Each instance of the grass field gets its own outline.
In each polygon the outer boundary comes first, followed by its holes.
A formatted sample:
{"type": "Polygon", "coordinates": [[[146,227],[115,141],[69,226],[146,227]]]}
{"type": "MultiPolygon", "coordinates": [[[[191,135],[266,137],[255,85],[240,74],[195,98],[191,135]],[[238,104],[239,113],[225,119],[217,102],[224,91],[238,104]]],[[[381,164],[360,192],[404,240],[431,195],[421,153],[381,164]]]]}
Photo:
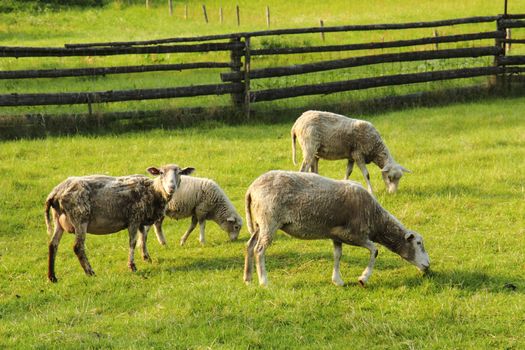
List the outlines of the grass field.
{"type": "MultiPolygon", "coordinates": [[[[354,24],[393,23],[427,21],[473,16],[493,16],[503,11],[503,1],[468,0],[461,2],[449,0],[439,2],[427,0],[349,2],[345,1],[316,2],[311,0],[301,1],[301,7],[290,1],[218,1],[188,2],[188,18],[184,19],[184,1],[175,1],[174,15],[170,18],[166,1],[151,1],[151,9],[146,9],[143,1],[134,1],[135,5],[128,6],[129,1],[116,1],[102,8],[64,8],[52,10],[0,13],[0,46],[62,46],[67,43],[144,40],[162,38],[262,30],[266,29],[265,7],[269,4],[271,11],[271,29],[318,26],[321,18],[327,26],[354,24]],[[237,26],[235,15],[235,4],[241,7],[241,25],[237,26]],[[209,24],[204,23],[201,5],[207,5],[209,24]],[[223,7],[224,23],[219,22],[219,7],[223,7]]],[[[213,84],[221,82],[219,75],[222,70],[213,69],[71,78],[0,80],[0,94],[16,93],[103,91],[170,87],[193,84],[213,84]]],[[[493,57],[474,59],[431,60],[412,63],[393,63],[278,78],[252,80],[252,90],[353,79],[381,75],[460,68],[492,64],[493,57]]],[[[0,58],[0,70],[71,68],[182,63],[201,61],[229,61],[229,52],[223,53],[193,54],[139,55],[100,57],[28,58],[0,58]]],[[[342,100],[356,100],[485,83],[486,77],[382,88],[321,96],[304,97],[252,105],[255,110],[271,110],[277,107],[290,107],[314,105],[324,102],[335,104],[342,100]]],[[[407,39],[435,35],[432,28],[408,31],[332,33],[326,35],[326,42],[322,42],[319,34],[256,38],[252,40],[253,47],[305,46],[407,39]]],[[[94,104],[93,113],[124,111],[176,109],[182,107],[230,105],[230,96],[210,96],[193,99],[176,99],[94,104]]],[[[350,57],[383,52],[400,52],[407,49],[385,49],[385,50],[286,55],[282,56],[252,57],[252,69],[350,57]]],[[[68,106],[0,107],[0,115],[86,113],[87,105],[68,106]]],[[[440,35],[496,30],[494,23],[438,28],[440,35]]],[[[519,1],[510,1],[509,8],[510,13],[525,13],[525,7],[519,1]]],[[[456,48],[473,43],[443,44],[440,48],[456,48]]],[[[523,54],[523,45],[515,45],[512,54],[523,54]]],[[[523,37],[524,30],[514,30],[513,38],[523,37]]],[[[493,46],[493,40],[485,40],[475,44],[493,46]]],[[[434,46],[428,45],[415,48],[431,50],[434,46]]]]}
{"type": "MultiPolygon", "coordinates": [[[[422,234],[432,261],[433,274],[425,277],[398,256],[381,247],[374,274],[365,289],[355,282],[369,259],[366,249],[344,246],[342,271],[347,287],[339,288],[331,285],[332,249],[330,241],[299,241],[279,233],[266,258],[270,284],[268,289],[242,283],[243,252],[248,233],[244,227],[237,242],[227,242],[227,236],[213,222],[207,225],[207,245],[200,246],[195,231],[183,248],[177,244],[189,221],[166,221],[167,247],[160,246],[152,236],[148,242],[153,263],[137,261],[138,273],[127,271],[127,233],[87,237],[87,252],[97,277],[85,277],[72,250],[73,236],[64,235],[57,257],[57,285],[46,280],[47,244],[43,213],[44,199],[53,186],[68,176],[98,173],[116,175],[145,172],[146,167],[170,162],[197,167],[196,176],[213,178],[221,185],[244,217],[243,197],[247,187],[260,174],[271,169],[292,169],[289,132],[294,116],[284,116],[287,121],[276,124],[248,124],[230,127],[213,121],[183,130],[158,130],[111,136],[50,137],[39,140],[3,141],[0,148],[0,348],[73,349],[83,348],[176,349],[288,348],[489,349],[525,349],[525,213],[525,189],[523,153],[525,146],[525,98],[483,100],[437,108],[420,108],[360,117],[374,122],[397,160],[414,172],[403,177],[398,194],[386,195],[377,166],[369,166],[378,201],[406,225],[422,234]]],[[[344,175],[345,162],[320,161],[320,173],[337,179],[344,175]]],[[[357,169],[351,177],[364,183],[357,169]]]]}

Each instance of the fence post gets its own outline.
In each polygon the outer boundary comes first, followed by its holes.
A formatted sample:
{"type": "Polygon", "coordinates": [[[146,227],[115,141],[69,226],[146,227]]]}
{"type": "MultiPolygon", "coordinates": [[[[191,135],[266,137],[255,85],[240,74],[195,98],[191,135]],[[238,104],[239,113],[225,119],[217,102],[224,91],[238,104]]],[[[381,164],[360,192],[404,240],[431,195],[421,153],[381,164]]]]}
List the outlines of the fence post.
{"type": "MultiPolygon", "coordinates": [[[[506,46],[503,40],[499,38],[495,38],[495,46],[501,49],[501,53],[497,54],[494,58],[494,66],[498,67],[500,66],[499,62],[501,58],[505,56],[505,50],[506,46]]],[[[492,76],[490,81],[490,85],[497,88],[504,88],[506,85],[506,75],[504,72],[503,74],[499,74],[492,76]]],[[[496,21],[497,25],[497,31],[503,33],[506,37],[506,32],[505,28],[501,24],[501,20],[506,19],[506,14],[504,15],[500,15],[496,21]]],[[[506,6],[506,0],[505,2],[505,8],[506,6]]],[[[501,67],[505,68],[504,66],[501,67]]]]}
{"type": "Polygon", "coordinates": [[[206,23],[208,23],[208,18],[207,14],[206,7],[205,5],[202,5],[203,12],[204,18],[206,23]]]}
{"type": "MultiPolygon", "coordinates": [[[[242,64],[241,63],[241,59],[243,55],[243,51],[242,48],[232,48],[230,55],[231,71],[233,72],[240,73],[242,64]]],[[[231,96],[232,104],[238,108],[242,108],[244,101],[243,102],[244,97],[244,93],[232,93],[231,96]]],[[[235,37],[230,40],[230,43],[241,43],[241,37],[235,37]]],[[[242,78],[232,81],[232,83],[242,83],[242,78]]]]}
{"type": "Polygon", "coordinates": [[[169,15],[172,16],[173,16],[173,0],[168,0],[169,11],[169,15]]]}
{"type": "Polygon", "coordinates": [[[240,25],[240,10],[238,5],[237,4],[236,9],[237,23],[239,27],[240,25]]]}
{"type": "MultiPolygon", "coordinates": [[[[323,43],[325,40],[325,36],[324,32],[321,32],[321,36],[323,43]]],[[[321,18],[320,23],[320,27],[324,27],[324,22],[321,18]]]]}
{"type": "Polygon", "coordinates": [[[270,28],[270,8],[267,4],[266,9],[266,13],[267,27],[270,28]]]}
{"type": "Polygon", "coordinates": [[[223,24],[223,10],[222,5],[219,9],[219,15],[220,23],[223,24]]]}
{"type": "Polygon", "coordinates": [[[250,36],[245,36],[245,49],[244,72],[244,95],[245,93],[244,101],[245,115],[247,120],[251,119],[250,118],[250,76],[249,78],[251,61],[250,46],[250,36]]]}
{"type": "Polygon", "coordinates": [[[185,4],[185,6],[184,19],[187,20],[188,18],[188,4],[185,4]]]}

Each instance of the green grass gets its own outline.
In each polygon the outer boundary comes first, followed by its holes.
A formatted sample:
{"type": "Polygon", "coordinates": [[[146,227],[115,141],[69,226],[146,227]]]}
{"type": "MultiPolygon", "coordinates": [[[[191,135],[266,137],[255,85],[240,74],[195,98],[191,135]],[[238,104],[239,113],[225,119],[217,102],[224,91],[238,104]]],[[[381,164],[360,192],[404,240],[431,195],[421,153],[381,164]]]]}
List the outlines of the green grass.
{"type": "MultiPolygon", "coordinates": [[[[523,152],[525,148],[525,98],[485,100],[439,108],[420,108],[374,115],[360,115],[377,126],[397,161],[413,171],[402,179],[398,194],[387,195],[376,166],[369,166],[378,201],[408,227],[422,233],[432,261],[433,274],[426,277],[396,255],[381,247],[374,274],[365,289],[355,283],[369,259],[366,249],[344,246],[342,274],[348,285],[342,289],[331,285],[332,249],[330,241],[300,241],[280,234],[267,252],[268,289],[242,283],[243,252],[248,233],[244,227],[237,242],[227,242],[227,236],[213,222],[207,225],[207,246],[200,246],[195,231],[183,248],[177,244],[189,221],[166,220],[167,247],[161,247],[151,235],[149,242],[153,263],[137,261],[138,273],[127,271],[127,232],[104,236],[88,235],[86,252],[98,276],[86,278],[72,250],[73,236],[63,237],[57,257],[57,285],[46,280],[47,246],[42,204],[50,189],[68,176],[101,173],[116,175],[145,172],[146,167],[170,162],[197,167],[196,176],[215,178],[244,217],[243,195],[254,178],[271,169],[292,169],[289,133],[291,122],[229,126],[213,121],[182,130],[159,130],[103,136],[50,137],[39,140],[7,141],[0,143],[0,343],[0,348],[73,349],[81,348],[186,349],[279,348],[508,349],[525,348],[525,280],[523,275],[525,256],[525,192],[523,152]]],[[[335,178],[344,176],[345,162],[320,161],[320,174],[335,178]]],[[[357,169],[351,178],[365,183],[357,169]]]]}
{"type": "MultiPolygon", "coordinates": [[[[175,1],[174,17],[169,16],[166,1],[152,1],[152,6],[148,11],[142,1],[128,7],[128,1],[110,1],[106,7],[46,9],[39,11],[0,13],[0,44],[7,46],[62,46],[66,43],[143,40],[161,38],[213,34],[266,29],[265,9],[268,4],[271,9],[271,29],[318,26],[321,18],[327,26],[354,24],[391,23],[427,21],[472,16],[493,16],[503,11],[503,1],[468,0],[461,2],[449,0],[437,2],[428,0],[347,2],[343,1],[318,2],[310,0],[302,1],[300,6],[290,1],[244,1],[213,1],[189,2],[189,17],[184,19],[184,1],[175,1]],[[235,15],[235,4],[241,7],[241,25],[237,26],[235,15]],[[204,23],[201,5],[207,6],[210,23],[204,23]],[[224,24],[219,23],[218,10],[222,5],[224,13],[224,24]]],[[[155,88],[220,83],[220,69],[103,76],[91,78],[24,79],[0,81],[0,94],[16,93],[100,91],[155,88]]],[[[426,62],[385,64],[278,78],[252,80],[252,90],[354,79],[373,76],[488,65],[492,64],[492,58],[454,59],[447,62],[432,60],[426,62]]],[[[229,61],[229,52],[219,53],[111,56],[105,57],[27,58],[0,58],[0,70],[69,68],[205,61],[229,61]]],[[[443,89],[485,83],[484,78],[390,87],[321,96],[302,97],[252,105],[255,110],[272,110],[278,108],[317,105],[322,102],[336,105],[342,100],[358,101],[363,99],[443,89]]],[[[97,104],[92,107],[95,113],[123,111],[176,109],[182,107],[210,107],[230,105],[230,96],[209,96],[189,99],[167,99],[133,102],[97,104]]],[[[252,57],[252,69],[358,56],[384,52],[401,52],[407,49],[389,49],[353,52],[252,57]]],[[[429,28],[420,30],[337,33],[326,33],[326,45],[333,44],[399,40],[433,35],[434,29],[429,28]]],[[[251,41],[254,47],[323,45],[319,34],[255,38],[251,41]]],[[[0,107],[0,115],[86,113],[88,108],[84,105],[67,106],[0,107]]],[[[438,28],[440,35],[495,30],[495,23],[438,28]]],[[[509,11],[513,13],[525,12],[525,8],[518,3],[510,2],[509,11]]],[[[457,48],[473,43],[443,44],[440,48],[457,48]]],[[[514,45],[512,54],[523,54],[523,45],[514,45]]],[[[522,38],[524,31],[516,29],[512,38],[522,38]]],[[[482,40],[475,45],[493,45],[493,40],[482,40]]],[[[432,44],[414,49],[433,49],[432,44]]]]}

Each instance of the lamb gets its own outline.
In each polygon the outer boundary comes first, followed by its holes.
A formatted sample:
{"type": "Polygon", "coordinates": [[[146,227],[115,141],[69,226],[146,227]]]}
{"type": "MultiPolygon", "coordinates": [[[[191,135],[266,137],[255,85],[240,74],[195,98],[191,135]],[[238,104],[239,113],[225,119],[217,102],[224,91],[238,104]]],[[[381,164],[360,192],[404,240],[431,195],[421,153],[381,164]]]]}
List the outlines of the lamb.
{"type": "MultiPolygon", "coordinates": [[[[79,177],[70,177],[55,187],[48,196],[45,203],[45,219],[48,232],[50,236],[48,266],[48,277],[51,282],[57,282],[55,271],[55,260],[58,246],[64,231],[75,234],[74,251],[82,267],[87,275],[95,275],[85,253],[85,239],[86,233],[99,234],[106,234],[115,233],[127,227],[129,234],[129,251],[128,266],[132,271],[136,271],[134,260],[134,251],[137,239],[137,230],[145,237],[145,225],[150,225],[164,216],[165,210],[170,199],[180,186],[181,175],[190,175],[195,169],[191,167],[181,168],[173,163],[159,168],[151,167],[146,170],[157,178],[152,179],[139,175],[116,177],[100,175],[94,175],[79,177]],[[51,209],[53,215],[54,231],[52,232],[49,213],[51,209]]],[[[145,244],[143,250],[143,258],[149,261],[149,257],[145,244]]]]}
{"type": "Polygon", "coordinates": [[[348,179],[353,170],[354,162],[358,165],[366,181],[369,193],[373,192],[366,164],[372,162],[381,168],[382,176],[389,193],[394,193],[404,172],[408,173],[412,172],[396,162],[376,129],[370,122],[351,118],[333,113],[310,110],[302,114],[296,121],[291,130],[293,163],[296,164],[296,138],[298,139],[303,153],[303,160],[300,171],[304,172],[309,170],[318,174],[318,164],[319,158],[331,160],[349,159],[344,179],[348,179]]]}
{"type": "MultiPolygon", "coordinates": [[[[242,219],[229,199],[217,183],[209,179],[185,176],[181,176],[181,188],[177,193],[169,202],[166,212],[166,216],[177,219],[181,219],[191,217],[191,224],[180,240],[180,244],[183,246],[187,239],[198,223],[200,227],[200,235],[199,240],[203,245],[205,242],[205,228],[206,220],[214,220],[229,236],[230,240],[234,240],[238,237],[242,224],[242,219]]],[[[162,223],[164,217],[157,221],[154,225],[158,240],[164,245],[166,241],[162,229],[162,223]]]]}
{"type": "Polygon", "coordinates": [[[244,282],[249,283],[252,277],[253,258],[255,254],[258,277],[260,285],[267,285],[267,275],[265,267],[265,251],[271,243],[275,232],[279,229],[292,236],[301,239],[332,239],[334,249],[334,263],[332,282],[339,286],[344,285],[339,268],[343,243],[366,248],[370,251],[370,259],[368,265],[357,281],[364,286],[370,278],[378,252],[373,242],[381,244],[425,272],[429,269],[430,259],[424,248],[423,239],[418,233],[407,229],[393,216],[378,203],[376,199],[359,184],[348,180],[334,180],[311,173],[280,171],[270,171],[257,178],[248,188],[245,199],[246,221],[251,237],[248,241],[245,256],[244,282]]]}

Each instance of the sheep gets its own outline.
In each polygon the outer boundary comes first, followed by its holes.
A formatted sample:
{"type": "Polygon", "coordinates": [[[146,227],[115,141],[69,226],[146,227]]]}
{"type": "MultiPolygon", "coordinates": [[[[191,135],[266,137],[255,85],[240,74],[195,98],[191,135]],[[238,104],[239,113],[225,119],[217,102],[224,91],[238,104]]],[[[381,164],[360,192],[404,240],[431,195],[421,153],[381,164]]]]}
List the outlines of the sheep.
{"type": "MultiPolygon", "coordinates": [[[[206,220],[214,220],[229,236],[230,240],[234,241],[238,237],[242,224],[242,219],[229,199],[217,183],[210,179],[185,176],[181,176],[181,188],[177,193],[169,202],[166,212],[166,216],[177,219],[181,219],[191,217],[191,224],[179,241],[182,246],[199,222],[200,231],[199,242],[205,244],[205,228],[206,220]]],[[[163,217],[153,225],[158,239],[161,244],[165,244],[165,240],[162,228],[163,217]]]]}
{"type": "Polygon", "coordinates": [[[382,176],[389,193],[394,193],[404,172],[410,173],[411,171],[397,163],[392,156],[375,127],[369,122],[348,117],[328,112],[310,110],[302,114],[296,121],[291,129],[292,143],[292,159],[295,166],[296,162],[296,138],[298,139],[303,153],[303,160],[300,171],[304,172],[309,170],[318,174],[318,162],[320,158],[331,160],[349,159],[344,179],[348,179],[353,170],[354,162],[358,165],[366,181],[369,193],[373,192],[366,164],[372,162],[381,168],[382,176]]]}
{"type": "Polygon", "coordinates": [[[339,268],[343,243],[366,248],[370,251],[370,259],[368,265],[357,281],[364,286],[370,278],[378,251],[373,242],[381,244],[425,272],[429,269],[430,259],[424,248],[423,239],[418,233],[407,229],[393,216],[379,204],[375,198],[360,184],[349,180],[334,180],[311,173],[283,171],[271,171],[262,175],[251,184],[246,193],[245,199],[246,223],[251,236],[247,244],[245,258],[244,281],[250,283],[252,276],[253,259],[255,254],[258,277],[260,285],[267,285],[267,275],[265,267],[265,251],[271,243],[275,232],[280,229],[291,236],[301,239],[332,239],[334,249],[334,263],[332,282],[338,286],[344,285],[339,268]]]}
{"type": "MultiPolygon", "coordinates": [[[[86,233],[97,234],[106,234],[115,233],[127,227],[129,234],[129,251],[128,266],[132,272],[137,270],[134,261],[134,251],[137,239],[137,230],[144,236],[145,225],[151,225],[163,216],[168,202],[179,187],[181,175],[189,175],[195,170],[191,166],[183,169],[176,165],[172,164],[158,168],[152,166],[146,170],[157,178],[153,179],[139,175],[116,177],[101,175],[93,175],[78,177],[70,177],[55,187],[48,196],[45,203],[45,221],[50,238],[49,245],[48,270],[48,277],[51,282],[57,282],[55,271],[55,259],[59,243],[64,231],[75,234],[74,251],[86,275],[95,275],[85,253],[85,239],[86,233]],[[53,216],[54,230],[52,231],[49,212],[51,208],[53,216]]],[[[149,261],[149,255],[144,244],[143,249],[143,258],[149,261]]]]}

